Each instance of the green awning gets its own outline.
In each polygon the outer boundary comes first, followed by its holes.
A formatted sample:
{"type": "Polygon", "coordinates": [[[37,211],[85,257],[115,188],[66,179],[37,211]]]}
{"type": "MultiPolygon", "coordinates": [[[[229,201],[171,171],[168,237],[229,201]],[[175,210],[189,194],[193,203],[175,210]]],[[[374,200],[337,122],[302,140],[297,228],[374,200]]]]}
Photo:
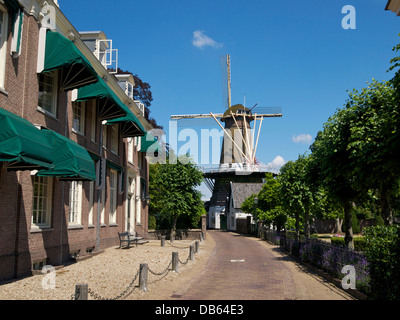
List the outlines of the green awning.
{"type": "Polygon", "coordinates": [[[0,108],[0,161],[5,162],[8,170],[37,170],[45,168],[49,169],[53,168],[53,156],[52,147],[49,143],[47,137],[43,135],[41,131],[28,121],[12,113],[0,108]]]}
{"type": "Polygon", "coordinates": [[[91,181],[96,180],[96,174],[94,161],[87,150],[75,142],[53,131],[45,129],[42,129],[42,133],[47,136],[49,142],[53,148],[54,168],[50,170],[42,170],[37,173],[38,176],[43,176],[58,177],[62,180],[81,181],[91,181]]]}
{"type": "Polygon", "coordinates": [[[143,136],[146,132],[143,126],[134,114],[128,109],[129,113],[124,117],[117,118],[113,119],[107,121],[107,125],[118,124],[119,124],[120,129],[120,133],[123,138],[135,137],[139,136],[143,136]]]}
{"type": "Polygon", "coordinates": [[[144,137],[143,135],[140,139],[141,139],[140,147],[140,152],[147,152],[150,148],[150,151],[154,151],[154,152],[158,150],[159,151],[160,146],[158,142],[155,138],[155,137],[148,133],[146,133],[144,137]]]}
{"type": "Polygon", "coordinates": [[[98,75],[97,78],[97,82],[93,84],[78,89],[78,92],[76,101],[86,101],[94,99],[98,99],[98,116],[100,120],[106,120],[126,116],[129,110],[127,111],[125,106],[122,102],[118,97],[98,75]]]}
{"type": "Polygon", "coordinates": [[[48,30],[46,36],[46,43],[44,67],[42,73],[60,69],[62,82],[61,87],[66,91],[79,88],[97,82],[98,79],[97,74],[88,60],[79,50],[72,41],[69,40],[57,32],[55,32],[48,30]]]}
{"type": "Polygon", "coordinates": [[[120,124],[120,132],[123,137],[130,137],[143,136],[146,131],[143,126],[137,118],[132,112],[119,98],[99,76],[97,83],[80,88],[78,92],[76,101],[86,101],[94,99],[98,99],[98,116],[100,120],[107,120],[107,124],[111,125],[116,123],[120,124]]]}

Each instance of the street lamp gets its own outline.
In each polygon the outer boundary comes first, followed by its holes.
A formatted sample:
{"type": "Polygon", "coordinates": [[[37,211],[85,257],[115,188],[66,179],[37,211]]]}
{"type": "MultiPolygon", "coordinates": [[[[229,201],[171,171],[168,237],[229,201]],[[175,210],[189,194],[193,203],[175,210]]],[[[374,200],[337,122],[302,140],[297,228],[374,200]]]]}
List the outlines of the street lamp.
{"type": "Polygon", "coordinates": [[[147,195],[145,199],[146,203],[146,205],[149,205],[151,200],[151,199],[150,195],[147,195]]]}

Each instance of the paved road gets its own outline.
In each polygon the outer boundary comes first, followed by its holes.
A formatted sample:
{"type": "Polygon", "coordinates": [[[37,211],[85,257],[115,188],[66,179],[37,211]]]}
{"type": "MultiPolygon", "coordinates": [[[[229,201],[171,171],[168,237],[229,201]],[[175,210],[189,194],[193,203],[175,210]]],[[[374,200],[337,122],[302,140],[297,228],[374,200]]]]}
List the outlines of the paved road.
{"type": "Polygon", "coordinates": [[[193,279],[186,291],[170,298],[174,299],[195,300],[283,300],[306,299],[352,299],[339,289],[335,288],[325,281],[306,273],[293,263],[288,261],[275,253],[264,243],[235,233],[220,231],[208,231],[208,236],[212,236],[215,243],[215,247],[202,273],[193,279]]]}

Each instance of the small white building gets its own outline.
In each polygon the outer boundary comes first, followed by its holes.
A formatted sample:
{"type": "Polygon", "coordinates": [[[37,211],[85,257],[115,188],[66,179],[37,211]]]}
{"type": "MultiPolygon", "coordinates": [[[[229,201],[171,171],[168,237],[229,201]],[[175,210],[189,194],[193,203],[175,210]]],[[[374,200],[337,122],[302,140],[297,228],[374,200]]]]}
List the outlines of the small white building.
{"type": "Polygon", "coordinates": [[[242,204],[245,200],[253,194],[258,194],[263,186],[263,183],[252,183],[230,182],[230,195],[227,200],[226,217],[227,215],[227,229],[233,231],[237,231],[237,219],[247,219],[248,216],[252,217],[253,216],[249,213],[244,212],[241,208],[242,204]]]}

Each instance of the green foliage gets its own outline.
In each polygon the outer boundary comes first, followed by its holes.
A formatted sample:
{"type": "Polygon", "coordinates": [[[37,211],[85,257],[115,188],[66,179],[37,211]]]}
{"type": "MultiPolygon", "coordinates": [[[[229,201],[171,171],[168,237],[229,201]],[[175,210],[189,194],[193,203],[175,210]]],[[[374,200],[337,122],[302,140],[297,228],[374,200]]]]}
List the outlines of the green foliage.
{"type": "Polygon", "coordinates": [[[200,193],[195,188],[200,185],[203,179],[202,172],[196,165],[189,161],[178,159],[174,163],[169,161],[168,157],[167,163],[150,165],[150,182],[149,191],[152,199],[150,207],[150,214],[155,216],[159,227],[176,230],[177,225],[181,228],[186,228],[197,227],[201,217],[205,212],[200,193]]]}
{"type": "MultiPolygon", "coordinates": [[[[365,237],[355,237],[354,240],[354,249],[357,251],[365,251],[366,247],[366,241],[365,237]]],[[[345,247],[346,247],[344,237],[331,237],[331,243],[336,246],[345,247]]]]}
{"type": "Polygon", "coordinates": [[[399,224],[394,226],[378,226],[366,228],[364,232],[366,237],[366,254],[370,265],[371,287],[371,295],[377,299],[400,299],[400,228],[399,224]]]}
{"type": "Polygon", "coordinates": [[[262,220],[268,224],[272,224],[276,226],[280,229],[285,225],[287,219],[287,215],[281,205],[280,189],[280,185],[279,180],[269,173],[267,173],[265,179],[265,183],[262,188],[258,194],[254,194],[247,198],[242,204],[242,210],[246,212],[251,213],[256,220],[262,220]],[[257,207],[254,203],[255,196],[258,200],[257,207]]]}

